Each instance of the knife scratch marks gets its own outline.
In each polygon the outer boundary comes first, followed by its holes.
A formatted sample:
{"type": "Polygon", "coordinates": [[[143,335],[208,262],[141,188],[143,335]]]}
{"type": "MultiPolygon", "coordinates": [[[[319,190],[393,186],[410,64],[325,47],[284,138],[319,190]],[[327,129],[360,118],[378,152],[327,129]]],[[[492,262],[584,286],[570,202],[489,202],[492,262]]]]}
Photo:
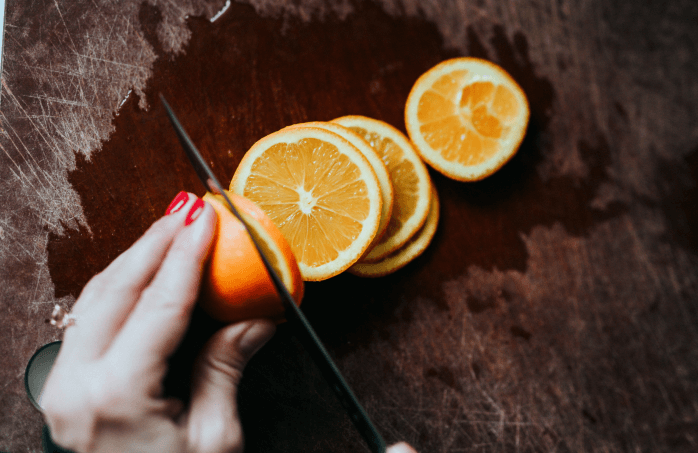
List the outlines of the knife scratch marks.
{"type": "MultiPolygon", "coordinates": [[[[100,107],[95,107],[83,102],[72,100],[60,98],[45,96],[26,96],[29,98],[33,98],[49,102],[53,102],[72,106],[92,108],[98,108],[100,107]]],[[[54,116],[52,117],[58,118],[58,116],[54,116]]],[[[43,117],[49,117],[44,115],[43,117]]]]}
{"type": "Polygon", "coordinates": [[[67,33],[66,33],[71,42],[74,51],[76,51],[76,47],[74,41],[73,43],[72,35],[70,32],[70,30],[66,24],[62,13],[59,7],[57,0],[53,0],[57,11],[65,29],[67,33]]]}
{"type": "MultiPolygon", "coordinates": [[[[4,131],[0,155],[7,159],[10,176],[17,181],[17,189],[33,210],[33,215],[52,231],[62,233],[63,225],[75,227],[77,222],[87,227],[79,198],[67,180],[67,173],[75,168],[75,152],[81,152],[89,161],[90,156],[112,132],[112,117],[135,90],[141,108],[147,108],[143,91],[153,63],[157,57],[149,43],[142,37],[138,18],[140,2],[134,1],[112,6],[87,5],[93,13],[75,15],[76,11],[55,0],[40,28],[41,39],[35,33],[9,34],[13,44],[7,57],[6,77],[2,80],[4,107],[0,115],[4,131]],[[15,96],[16,84],[13,75],[22,73],[39,87],[36,91],[15,96]]],[[[160,5],[163,14],[158,33],[166,50],[177,52],[190,36],[182,17],[188,14],[202,14],[191,5],[184,8],[174,4],[160,5]]],[[[213,14],[212,5],[198,5],[209,15],[213,14]]]]}
{"type": "MultiPolygon", "coordinates": [[[[32,259],[35,255],[29,250],[26,247],[21,241],[8,240],[1,243],[2,245],[0,256],[9,255],[21,264],[23,261],[14,249],[18,247],[23,254],[32,259]]],[[[3,225],[0,229],[3,231],[2,239],[5,239],[5,232],[7,229],[7,235],[11,238],[22,233],[17,229],[13,227],[7,217],[0,220],[3,225]]]]}
{"type": "Polygon", "coordinates": [[[141,70],[149,69],[147,67],[142,65],[123,62],[101,58],[84,54],[74,53],[78,58],[82,58],[120,66],[129,68],[133,68],[141,70]]]}
{"type": "Polygon", "coordinates": [[[60,159],[52,165],[48,165],[47,156],[27,146],[24,135],[15,130],[13,121],[6,117],[4,113],[0,113],[0,118],[5,126],[4,143],[0,146],[12,165],[10,171],[19,184],[20,192],[28,205],[35,208],[34,214],[53,231],[61,231],[58,220],[62,217],[81,221],[82,212],[74,213],[66,203],[75,205],[75,197],[65,197],[65,190],[61,190],[61,185],[68,185],[66,181],[61,184],[61,177],[56,175],[55,167],[66,169],[65,161],[73,156],[58,152],[59,148],[48,130],[46,122],[37,119],[36,115],[29,115],[20,101],[3,81],[3,86],[11,104],[12,110],[21,114],[21,118],[27,120],[35,138],[39,138],[48,148],[54,151],[51,155],[60,159]],[[7,148],[8,143],[12,148],[7,148]]]}

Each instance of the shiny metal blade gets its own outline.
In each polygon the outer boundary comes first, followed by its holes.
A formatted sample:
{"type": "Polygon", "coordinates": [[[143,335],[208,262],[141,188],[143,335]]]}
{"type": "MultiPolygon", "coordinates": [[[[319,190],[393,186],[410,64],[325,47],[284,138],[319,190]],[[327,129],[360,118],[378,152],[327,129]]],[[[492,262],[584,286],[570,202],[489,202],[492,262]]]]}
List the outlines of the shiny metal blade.
{"type": "MultiPolygon", "coordinates": [[[[314,361],[328,383],[347,412],[351,420],[368,445],[372,453],[385,453],[386,445],[382,437],[378,432],[318,337],[276,272],[252,235],[250,237],[255,246],[284,305],[286,318],[294,333],[314,361]]],[[[223,196],[230,210],[246,228],[249,234],[250,229],[226,194],[221,185],[192,142],[165,99],[160,95],[161,101],[180,141],[200,180],[209,191],[223,196]]]]}

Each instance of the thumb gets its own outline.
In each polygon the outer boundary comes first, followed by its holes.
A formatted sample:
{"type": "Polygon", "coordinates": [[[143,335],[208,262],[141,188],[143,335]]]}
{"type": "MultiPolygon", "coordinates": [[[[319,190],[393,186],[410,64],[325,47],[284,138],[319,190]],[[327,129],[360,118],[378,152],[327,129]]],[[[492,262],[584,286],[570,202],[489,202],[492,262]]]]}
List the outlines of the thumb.
{"type": "Polygon", "coordinates": [[[197,359],[193,373],[191,403],[187,425],[189,444],[195,452],[242,451],[243,439],[237,408],[237,387],[241,379],[243,370],[249,360],[273,335],[276,328],[274,323],[268,320],[254,320],[238,323],[221,329],[209,340],[197,359]]]}

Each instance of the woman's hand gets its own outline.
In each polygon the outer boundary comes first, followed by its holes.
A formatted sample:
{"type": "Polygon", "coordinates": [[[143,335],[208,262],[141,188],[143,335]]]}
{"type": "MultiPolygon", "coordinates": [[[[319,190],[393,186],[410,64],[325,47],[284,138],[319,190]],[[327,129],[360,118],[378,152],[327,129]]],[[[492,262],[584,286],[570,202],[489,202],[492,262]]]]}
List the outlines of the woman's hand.
{"type": "MultiPolygon", "coordinates": [[[[236,391],[245,365],[255,352],[273,336],[276,326],[269,320],[254,320],[238,323],[221,329],[209,340],[196,361],[192,382],[190,406],[185,410],[180,400],[163,397],[162,383],[167,370],[167,359],[175,351],[186,332],[198,293],[203,267],[215,232],[216,215],[212,207],[192,194],[182,192],[175,198],[164,217],[159,220],[130,248],[87,284],[73,308],[75,324],[67,328],[59,355],[47,381],[41,400],[48,426],[57,444],[81,453],[116,452],[193,452],[202,453],[239,452],[243,451],[243,438],[236,405],[236,391]]],[[[409,446],[401,444],[389,449],[390,453],[415,452],[409,446]]]]}
{"type": "Polygon", "coordinates": [[[55,441],[61,445],[79,452],[218,452],[241,451],[243,439],[236,407],[236,388],[247,360],[274,334],[275,326],[271,321],[258,320],[239,323],[225,328],[215,334],[199,356],[193,375],[191,405],[185,414],[180,400],[162,398],[162,382],[167,370],[167,359],[178,346],[187,329],[198,292],[203,266],[215,231],[216,215],[212,208],[194,195],[182,192],[173,202],[166,216],[159,220],[130,248],[88,283],[72,310],[77,322],[67,329],[59,356],[46,384],[42,399],[46,419],[55,441]]]}

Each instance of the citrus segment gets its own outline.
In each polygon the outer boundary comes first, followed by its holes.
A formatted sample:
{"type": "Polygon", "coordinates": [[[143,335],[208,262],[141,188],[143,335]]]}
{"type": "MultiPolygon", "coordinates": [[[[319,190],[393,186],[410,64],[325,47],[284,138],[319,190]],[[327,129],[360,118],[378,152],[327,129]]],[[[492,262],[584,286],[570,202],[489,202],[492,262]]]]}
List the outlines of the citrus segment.
{"type": "Polygon", "coordinates": [[[361,136],[376,150],[388,169],[394,192],[394,201],[392,214],[385,233],[361,260],[368,262],[379,260],[400,247],[422,226],[428,213],[431,187],[431,182],[426,168],[407,138],[399,131],[385,122],[361,116],[345,116],[332,121],[347,127],[361,136]]]}
{"type": "Polygon", "coordinates": [[[529,116],[528,102],[524,93],[517,83],[500,67],[490,62],[476,58],[464,57],[445,61],[426,72],[417,80],[408,97],[405,110],[405,123],[410,138],[423,159],[437,170],[449,177],[463,181],[473,181],[481,179],[495,172],[515,154],[524,136],[529,116]]]}
{"type": "Polygon", "coordinates": [[[381,213],[382,201],[377,177],[367,160],[355,147],[337,134],[318,128],[298,127],[284,129],[263,138],[253,145],[243,158],[231,181],[231,190],[250,199],[268,215],[287,240],[297,261],[304,280],[323,280],[343,271],[361,257],[377,232],[381,213]]]}
{"type": "MultiPolygon", "coordinates": [[[[284,320],[284,309],[279,296],[254,245],[242,223],[229,211],[222,196],[208,193],[202,198],[214,208],[218,216],[215,235],[209,259],[205,265],[200,303],[203,309],[213,317],[221,321],[230,323],[246,319],[259,318],[270,318],[279,322],[284,320]]],[[[250,232],[298,305],[302,299],[303,295],[303,281],[292,251],[280,232],[262,210],[243,197],[227,192],[229,198],[250,228],[250,232]]]]}
{"type": "Polygon", "coordinates": [[[387,275],[396,271],[402,268],[422,254],[434,237],[437,228],[439,217],[439,203],[438,196],[434,188],[431,198],[429,213],[426,221],[416,234],[409,239],[407,243],[397,250],[393,252],[379,261],[371,263],[358,262],[348,270],[351,273],[363,277],[379,277],[387,275]]]}
{"type": "Polygon", "coordinates": [[[356,147],[366,158],[371,165],[377,177],[380,187],[382,199],[382,205],[381,216],[378,230],[371,245],[375,244],[382,236],[386,229],[392,213],[394,194],[392,185],[388,171],[381,158],[365,139],[350,129],[337,123],[317,121],[292,125],[291,128],[300,127],[315,127],[327,130],[336,133],[356,147]]]}

